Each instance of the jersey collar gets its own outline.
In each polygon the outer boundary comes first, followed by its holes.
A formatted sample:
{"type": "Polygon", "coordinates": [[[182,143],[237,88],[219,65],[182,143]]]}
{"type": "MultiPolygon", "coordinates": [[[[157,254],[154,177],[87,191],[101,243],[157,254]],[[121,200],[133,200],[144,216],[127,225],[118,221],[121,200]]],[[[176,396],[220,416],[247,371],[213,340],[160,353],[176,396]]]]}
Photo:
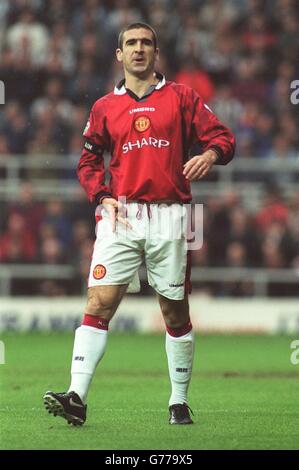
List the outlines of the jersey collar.
{"type": "MultiPolygon", "coordinates": [[[[114,90],[114,94],[117,95],[123,95],[127,93],[127,90],[125,86],[125,79],[123,79],[115,86],[114,90]]],[[[152,91],[161,89],[166,83],[166,81],[165,76],[158,72],[155,72],[156,78],[160,79],[159,80],[159,82],[154,86],[153,87],[152,91]]]]}

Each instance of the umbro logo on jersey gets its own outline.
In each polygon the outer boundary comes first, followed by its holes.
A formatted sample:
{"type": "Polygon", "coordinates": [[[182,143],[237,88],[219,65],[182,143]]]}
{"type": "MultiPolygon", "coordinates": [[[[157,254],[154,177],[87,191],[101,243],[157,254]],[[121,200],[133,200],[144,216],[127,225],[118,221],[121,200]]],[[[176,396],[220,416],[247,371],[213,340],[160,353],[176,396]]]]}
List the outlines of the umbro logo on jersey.
{"type": "Polygon", "coordinates": [[[167,147],[170,146],[170,142],[166,140],[162,139],[158,139],[151,137],[147,138],[143,138],[132,142],[130,141],[123,145],[122,149],[125,154],[129,151],[131,151],[137,148],[140,149],[145,146],[151,146],[157,148],[167,147]]]}
{"type": "Polygon", "coordinates": [[[139,108],[135,108],[129,111],[130,115],[131,114],[138,112],[153,112],[157,109],[153,107],[141,107],[139,108]]]}
{"type": "Polygon", "coordinates": [[[184,286],[184,283],[176,284],[172,283],[168,285],[170,286],[168,287],[180,287],[184,286]]]}

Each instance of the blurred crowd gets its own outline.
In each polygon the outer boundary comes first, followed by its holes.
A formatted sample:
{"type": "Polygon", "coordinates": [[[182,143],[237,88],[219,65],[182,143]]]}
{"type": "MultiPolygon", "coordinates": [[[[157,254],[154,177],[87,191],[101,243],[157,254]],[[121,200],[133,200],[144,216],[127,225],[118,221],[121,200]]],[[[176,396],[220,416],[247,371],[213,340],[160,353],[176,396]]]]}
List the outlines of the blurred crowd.
{"type": "MultiPolygon", "coordinates": [[[[70,283],[50,280],[25,281],[15,284],[15,293],[52,295],[77,294],[85,290],[94,241],[94,207],[84,199],[75,203],[64,202],[59,199],[50,199],[44,203],[35,201],[31,183],[22,183],[17,201],[7,205],[2,210],[3,217],[0,229],[0,263],[14,264],[39,263],[50,265],[71,265],[75,271],[70,283]]],[[[192,252],[193,265],[201,267],[264,268],[290,268],[299,269],[299,194],[287,200],[281,196],[276,186],[269,186],[259,210],[255,211],[246,210],[237,192],[227,192],[224,198],[210,197],[204,201],[203,239],[204,243],[201,249],[192,252]]],[[[253,282],[216,283],[215,284],[201,283],[195,286],[213,295],[249,296],[254,294],[253,282]]],[[[273,286],[273,295],[295,295],[296,285],[273,286]]],[[[196,224],[195,229],[200,230],[201,226],[196,224]]]]}
{"type": "MultiPolygon", "coordinates": [[[[167,78],[192,86],[233,131],[237,139],[237,158],[287,159],[299,161],[298,105],[291,104],[291,82],[299,78],[299,15],[298,0],[19,0],[0,0],[0,79],[4,82],[6,103],[0,116],[0,154],[4,159],[18,153],[47,159],[51,155],[59,155],[75,169],[82,148],[82,134],[91,107],[95,100],[111,90],[122,77],[122,67],[114,60],[118,34],[122,27],[132,22],[146,21],[157,30],[161,54],[157,69],[166,74],[167,78]]],[[[74,275],[70,281],[36,280],[13,281],[13,293],[54,295],[77,294],[84,289],[94,242],[93,208],[85,198],[73,204],[55,198],[37,202],[30,182],[23,182],[15,201],[0,207],[0,262],[10,264],[38,263],[50,265],[61,264],[74,266],[74,275]]],[[[223,198],[209,197],[204,202],[204,244],[202,249],[193,253],[193,265],[203,267],[299,268],[299,196],[284,198],[275,186],[269,186],[259,208],[254,211],[246,209],[237,193],[229,193],[223,198]]],[[[251,282],[205,283],[199,287],[214,295],[253,295],[254,287],[251,282]]],[[[272,295],[294,295],[293,285],[274,285],[272,295]]],[[[75,171],[61,172],[59,178],[76,178],[75,171]]],[[[29,181],[31,176],[30,171],[24,175],[29,181]]]]}
{"type": "Polygon", "coordinates": [[[117,37],[121,28],[131,22],[146,21],[157,30],[161,55],[157,68],[166,74],[167,78],[186,83],[196,89],[219,116],[235,133],[238,141],[237,156],[264,158],[298,158],[298,110],[290,100],[292,81],[298,78],[299,28],[298,0],[71,0],[0,0],[0,78],[5,83],[6,103],[0,118],[0,154],[58,154],[70,159],[77,159],[81,149],[81,137],[91,105],[97,98],[110,91],[122,76],[122,69],[116,61],[114,51],[117,46],[117,37]]]}
{"type": "MultiPolygon", "coordinates": [[[[282,197],[279,188],[274,183],[267,186],[260,208],[253,210],[246,210],[237,192],[227,192],[222,198],[214,197],[207,199],[204,204],[203,237],[203,248],[192,253],[194,266],[207,267],[224,267],[240,269],[246,268],[282,269],[289,268],[299,271],[299,192],[295,193],[289,198],[282,197]]],[[[241,279],[230,282],[220,282],[215,284],[201,283],[197,286],[210,294],[229,296],[251,296],[255,294],[254,280],[242,281],[241,279]]],[[[269,285],[265,292],[270,296],[298,296],[298,284],[293,284],[274,282],[269,285]]]]}

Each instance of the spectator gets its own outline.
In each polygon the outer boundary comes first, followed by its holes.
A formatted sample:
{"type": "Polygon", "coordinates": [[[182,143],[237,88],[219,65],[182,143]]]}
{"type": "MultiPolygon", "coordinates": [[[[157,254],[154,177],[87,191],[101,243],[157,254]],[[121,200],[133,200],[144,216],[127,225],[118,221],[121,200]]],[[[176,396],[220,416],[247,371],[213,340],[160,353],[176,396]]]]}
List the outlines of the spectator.
{"type": "MultiPolygon", "coordinates": [[[[242,252],[244,266],[255,267],[259,265],[261,257],[261,252],[260,239],[257,228],[254,223],[251,216],[246,211],[240,207],[235,207],[229,214],[230,221],[229,236],[228,243],[237,243],[244,248],[244,252],[242,252]]],[[[236,246],[233,249],[232,255],[238,253],[236,246]]],[[[239,256],[240,254],[240,248],[239,250],[239,256]]]]}
{"type": "Polygon", "coordinates": [[[112,31],[116,36],[122,28],[131,23],[142,21],[143,19],[141,12],[136,8],[133,7],[130,0],[115,0],[115,8],[108,13],[107,20],[107,25],[112,31]]]}
{"type": "Polygon", "coordinates": [[[90,57],[82,57],[78,64],[79,71],[77,75],[76,80],[71,80],[69,88],[69,95],[73,103],[77,105],[82,105],[87,106],[90,108],[97,99],[103,95],[104,91],[105,82],[101,76],[96,74],[95,69],[95,61],[90,57]]]}
{"type": "Polygon", "coordinates": [[[24,60],[24,57],[28,57],[29,64],[31,64],[37,67],[41,67],[45,62],[47,55],[49,36],[46,26],[37,21],[33,9],[25,8],[20,14],[17,22],[8,28],[7,33],[7,44],[11,49],[14,56],[15,60],[24,60]]]}
{"type": "Polygon", "coordinates": [[[272,114],[268,111],[262,111],[258,116],[255,125],[255,133],[254,144],[255,152],[256,156],[261,158],[266,157],[269,153],[272,147],[272,142],[275,125],[275,120],[272,114]]]}
{"type": "Polygon", "coordinates": [[[54,237],[49,237],[42,241],[40,249],[40,253],[39,262],[47,265],[56,264],[63,264],[67,262],[64,252],[62,244],[58,238],[54,237]]]}
{"type": "Polygon", "coordinates": [[[24,181],[21,185],[18,191],[18,196],[17,201],[11,204],[8,210],[8,214],[19,214],[26,222],[26,230],[30,231],[36,242],[44,214],[44,208],[42,204],[35,200],[33,188],[31,182],[24,181]]]}
{"type": "Polygon", "coordinates": [[[52,28],[51,35],[49,41],[48,47],[47,62],[50,63],[55,61],[59,62],[62,72],[66,75],[71,75],[75,70],[76,65],[75,48],[74,40],[69,34],[67,30],[67,23],[63,20],[58,21],[60,22],[54,23],[52,28]]]}
{"type": "Polygon", "coordinates": [[[0,261],[5,262],[27,262],[34,262],[37,252],[37,247],[35,239],[31,230],[26,227],[26,220],[21,214],[13,213],[8,218],[7,227],[3,234],[0,237],[0,261]]]}
{"type": "Polygon", "coordinates": [[[216,88],[216,92],[210,104],[212,109],[219,118],[227,125],[233,130],[237,129],[243,110],[243,106],[239,100],[233,96],[231,88],[228,84],[223,84],[216,88]]]}
{"type": "Polygon", "coordinates": [[[3,131],[5,133],[8,143],[8,147],[10,152],[16,154],[21,154],[26,153],[27,147],[31,133],[30,122],[27,121],[25,112],[22,108],[17,101],[12,101],[5,106],[4,117],[4,121],[2,125],[3,131]]]}
{"type": "Polygon", "coordinates": [[[265,232],[268,230],[272,223],[277,222],[285,225],[288,219],[289,209],[286,204],[282,200],[279,190],[274,184],[268,187],[265,197],[263,206],[261,210],[257,213],[256,217],[256,221],[261,230],[265,232]]]}
{"type": "Polygon", "coordinates": [[[183,83],[196,90],[198,94],[202,97],[205,102],[209,102],[213,98],[215,91],[212,81],[207,73],[201,70],[194,57],[189,57],[191,58],[183,60],[182,65],[179,71],[174,78],[177,83],[183,83]]]}
{"type": "Polygon", "coordinates": [[[51,226],[53,226],[56,232],[58,239],[61,243],[62,247],[67,248],[71,241],[71,224],[69,219],[65,213],[64,205],[63,202],[57,199],[52,199],[47,202],[46,207],[45,215],[43,221],[51,226]]]}

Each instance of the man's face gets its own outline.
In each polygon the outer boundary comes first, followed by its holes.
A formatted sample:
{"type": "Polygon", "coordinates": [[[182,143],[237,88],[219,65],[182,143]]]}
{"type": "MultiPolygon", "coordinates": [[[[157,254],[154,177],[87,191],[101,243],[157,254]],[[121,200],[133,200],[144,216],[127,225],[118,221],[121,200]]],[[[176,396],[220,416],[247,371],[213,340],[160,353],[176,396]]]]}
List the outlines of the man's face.
{"type": "Polygon", "coordinates": [[[125,71],[132,75],[139,77],[145,77],[151,74],[154,70],[155,61],[158,57],[158,49],[155,49],[154,44],[153,36],[151,31],[146,29],[133,29],[125,32],[123,36],[123,49],[116,49],[117,60],[124,63],[123,64],[125,71]]]}

